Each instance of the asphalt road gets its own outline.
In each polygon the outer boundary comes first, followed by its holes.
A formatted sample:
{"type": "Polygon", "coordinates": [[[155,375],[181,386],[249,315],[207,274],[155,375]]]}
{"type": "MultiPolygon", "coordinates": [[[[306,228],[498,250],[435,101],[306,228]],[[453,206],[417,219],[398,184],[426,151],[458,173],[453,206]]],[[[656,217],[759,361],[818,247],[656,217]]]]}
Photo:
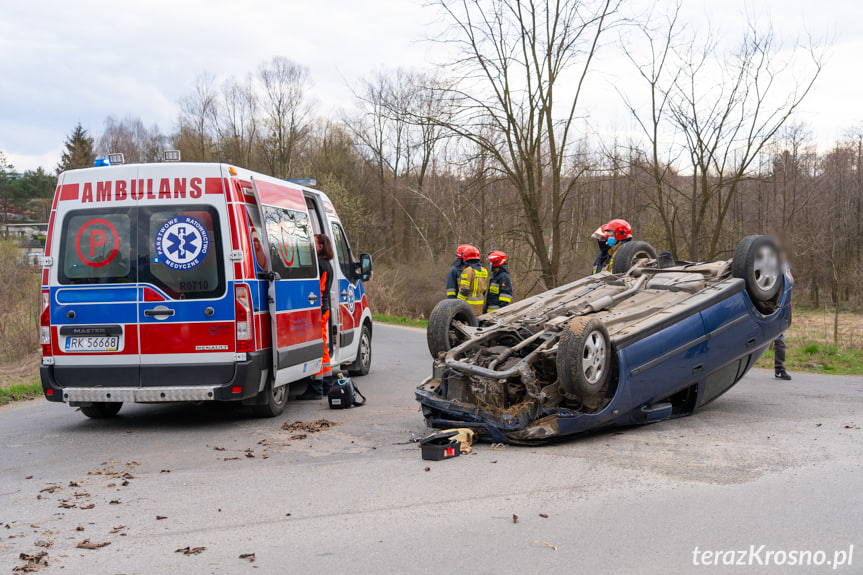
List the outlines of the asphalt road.
{"type": "Polygon", "coordinates": [[[431,368],[423,330],[378,325],[375,329],[372,372],[356,381],[369,400],[366,406],[345,411],[328,410],[324,402],[292,402],[279,419],[254,419],[246,411],[217,406],[124,406],[118,419],[91,421],[72,408],[39,400],[0,407],[0,574],[26,564],[26,557],[48,552],[39,572],[56,573],[475,573],[863,573],[863,377],[794,375],[793,382],[775,381],[770,372],[756,371],[704,411],[692,417],[533,448],[477,445],[472,454],[440,462],[424,462],[411,439],[427,433],[412,390],[431,368]],[[338,425],[320,432],[281,429],[283,424],[324,418],[338,425]]]}

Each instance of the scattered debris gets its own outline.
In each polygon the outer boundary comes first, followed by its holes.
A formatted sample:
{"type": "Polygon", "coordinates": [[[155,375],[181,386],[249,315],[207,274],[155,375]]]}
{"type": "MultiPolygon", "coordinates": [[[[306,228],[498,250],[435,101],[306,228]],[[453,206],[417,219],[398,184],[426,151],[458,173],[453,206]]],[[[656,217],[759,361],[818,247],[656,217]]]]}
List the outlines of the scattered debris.
{"type": "Polygon", "coordinates": [[[46,548],[50,547],[53,543],[54,542],[42,540],[38,540],[33,544],[38,547],[46,548]]]}
{"type": "Polygon", "coordinates": [[[252,449],[251,448],[247,448],[244,453],[247,458],[254,458],[255,456],[252,449]]]}
{"type": "Polygon", "coordinates": [[[117,505],[121,504],[121,501],[118,499],[114,500],[109,501],[109,504],[113,505],[117,505]]]}
{"type": "Polygon", "coordinates": [[[549,517],[548,514],[544,513],[540,513],[539,516],[547,519],[549,517]]]}
{"type": "Polygon", "coordinates": [[[40,494],[45,492],[49,493],[53,493],[59,489],[61,488],[56,484],[52,484],[40,490],[40,494]]]}
{"type": "Polygon", "coordinates": [[[226,451],[226,448],[224,447],[219,446],[215,446],[214,445],[213,450],[218,451],[226,451]]]}
{"type": "Polygon", "coordinates": [[[429,472],[431,468],[427,466],[427,467],[424,468],[424,471],[429,472]]]}
{"type": "Polygon", "coordinates": [[[82,541],[77,544],[78,548],[94,550],[100,548],[107,546],[112,543],[108,541],[97,543],[91,542],[89,538],[82,541]]]}
{"type": "Polygon", "coordinates": [[[512,516],[513,523],[517,523],[519,518],[518,515],[514,514],[512,516]]]}
{"type": "Polygon", "coordinates": [[[250,562],[254,562],[256,558],[254,553],[245,553],[239,555],[239,558],[248,560],[250,562]]]}
{"type": "Polygon", "coordinates": [[[290,436],[290,440],[302,440],[306,438],[307,436],[307,434],[296,434],[290,436]]]}
{"type": "Polygon", "coordinates": [[[47,567],[48,565],[47,559],[48,553],[44,551],[40,551],[34,555],[30,555],[25,553],[19,553],[19,559],[26,562],[22,565],[18,566],[13,569],[13,572],[17,572],[28,573],[38,571],[40,567],[47,567]]]}
{"type": "Polygon", "coordinates": [[[182,553],[185,555],[196,555],[201,553],[207,549],[205,546],[191,548],[188,546],[183,548],[177,549],[174,551],[177,553],[182,553]]]}
{"type": "Polygon", "coordinates": [[[222,461],[226,461],[239,460],[239,457],[227,457],[222,459],[224,460],[222,461]]]}
{"type": "Polygon", "coordinates": [[[78,525],[76,528],[76,531],[84,531],[85,529],[82,525],[78,525]]]}
{"type": "Polygon", "coordinates": [[[533,540],[531,543],[532,545],[536,543],[540,543],[549,548],[556,551],[559,549],[556,546],[541,540],[533,540]]]}
{"type": "Polygon", "coordinates": [[[290,431],[305,431],[309,433],[314,433],[326,430],[339,425],[338,423],[323,418],[310,422],[296,421],[292,423],[284,423],[280,429],[290,431]]]}
{"type": "Polygon", "coordinates": [[[70,481],[68,485],[70,487],[80,487],[79,483],[78,483],[74,481],[70,481]]]}
{"type": "Polygon", "coordinates": [[[167,519],[167,516],[156,515],[156,520],[162,520],[167,519]]]}
{"type": "Polygon", "coordinates": [[[33,475],[28,475],[24,477],[24,478],[28,480],[33,478],[33,475]]]}
{"type": "Polygon", "coordinates": [[[80,506],[79,509],[86,510],[92,509],[96,506],[95,505],[94,503],[91,503],[87,505],[80,506]]]}
{"type": "Polygon", "coordinates": [[[172,471],[169,469],[163,469],[159,472],[162,473],[169,473],[172,471]]]}
{"type": "Polygon", "coordinates": [[[126,529],[126,525],[120,525],[115,527],[108,533],[114,534],[118,533],[123,530],[126,529]]]}
{"type": "Polygon", "coordinates": [[[292,514],[290,513],[286,513],[286,517],[290,517],[292,514]]]}

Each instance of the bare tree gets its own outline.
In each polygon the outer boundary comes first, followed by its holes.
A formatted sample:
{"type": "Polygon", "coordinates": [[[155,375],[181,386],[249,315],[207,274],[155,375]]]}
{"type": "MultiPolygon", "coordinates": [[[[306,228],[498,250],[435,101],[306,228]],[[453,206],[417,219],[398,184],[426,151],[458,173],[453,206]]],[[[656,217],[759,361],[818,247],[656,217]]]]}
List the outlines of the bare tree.
{"type": "Polygon", "coordinates": [[[198,161],[210,161],[216,137],[216,124],[219,113],[218,106],[218,96],[213,76],[207,73],[203,73],[197,78],[193,92],[181,100],[180,127],[180,133],[177,147],[182,149],[184,159],[198,161]]]}
{"type": "Polygon", "coordinates": [[[138,162],[142,163],[159,161],[167,143],[167,137],[161,133],[156,124],[149,130],[139,118],[129,115],[120,121],[110,115],[105,119],[103,131],[98,140],[97,150],[100,155],[111,153],[123,153],[126,162],[138,162]]]}
{"type": "Polygon", "coordinates": [[[619,4],[617,0],[586,1],[556,0],[545,2],[510,0],[437,0],[452,27],[453,41],[461,48],[462,57],[449,67],[459,78],[457,87],[449,91],[457,110],[455,117],[445,125],[452,132],[469,140],[488,152],[496,167],[518,193],[529,243],[536,257],[546,288],[557,285],[560,277],[562,209],[577,179],[565,175],[580,96],[603,34],[613,22],[619,4]]]}
{"type": "Polygon", "coordinates": [[[279,178],[297,177],[293,173],[293,168],[301,143],[307,132],[311,110],[306,95],[310,82],[308,69],[295,63],[285,57],[274,57],[270,62],[261,66],[258,73],[259,79],[263,87],[263,95],[259,103],[264,115],[264,125],[266,134],[261,141],[261,148],[264,161],[269,172],[279,178]]]}
{"type": "Polygon", "coordinates": [[[253,167],[254,158],[254,149],[257,142],[258,123],[257,119],[258,101],[254,88],[252,77],[248,76],[243,84],[233,78],[224,81],[221,88],[219,112],[217,127],[220,145],[220,156],[224,161],[233,162],[248,167],[253,167]]]}
{"type": "MultiPolygon", "coordinates": [[[[712,34],[678,44],[674,31],[677,21],[676,14],[668,20],[668,27],[647,62],[641,62],[630,52],[630,58],[637,66],[648,87],[651,103],[647,111],[640,111],[627,99],[628,104],[653,149],[653,166],[657,209],[676,253],[678,239],[685,244],[690,259],[714,258],[720,250],[725,220],[743,182],[752,176],[752,167],[762,150],[794,113],[810,90],[821,70],[821,58],[810,41],[806,49],[807,70],[801,72],[796,66],[800,64],[799,50],[784,57],[771,27],[762,31],[751,21],[738,48],[726,57],[722,55],[712,34]],[[669,167],[678,160],[687,178],[668,179],[669,167]],[[673,141],[671,148],[664,147],[663,141],[673,141]],[[663,133],[662,127],[671,125],[671,129],[663,133]]],[[[654,45],[652,32],[645,32],[652,49],[654,45]]]]}

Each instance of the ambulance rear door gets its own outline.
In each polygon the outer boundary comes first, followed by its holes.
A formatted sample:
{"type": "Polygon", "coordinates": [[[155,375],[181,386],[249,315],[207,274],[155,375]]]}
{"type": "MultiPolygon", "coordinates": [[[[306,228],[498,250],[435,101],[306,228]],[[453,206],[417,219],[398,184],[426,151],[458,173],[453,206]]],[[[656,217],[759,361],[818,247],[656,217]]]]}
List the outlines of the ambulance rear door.
{"type": "Polygon", "coordinates": [[[121,166],[110,168],[93,168],[69,171],[61,175],[55,201],[47,252],[50,256],[44,263],[49,275],[53,359],[55,380],[62,388],[103,387],[138,387],[140,374],[139,339],[137,326],[136,203],[127,184],[136,180],[136,167],[121,166]]]}
{"type": "Polygon", "coordinates": [[[266,277],[269,281],[268,299],[272,333],[273,359],[276,387],[317,373],[321,368],[324,346],[321,329],[320,285],[312,225],[302,190],[271,178],[256,176],[251,179],[262,227],[267,232],[261,236],[268,256],[266,277]]]}

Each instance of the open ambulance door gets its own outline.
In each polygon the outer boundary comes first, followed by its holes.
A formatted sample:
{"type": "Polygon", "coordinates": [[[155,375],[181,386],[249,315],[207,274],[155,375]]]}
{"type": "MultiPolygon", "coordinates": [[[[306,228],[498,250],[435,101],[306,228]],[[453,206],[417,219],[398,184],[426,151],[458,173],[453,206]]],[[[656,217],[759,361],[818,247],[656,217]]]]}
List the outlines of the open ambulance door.
{"type": "Polygon", "coordinates": [[[321,330],[320,286],[312,226],[302,191],[288,186],[252,178],[252,187],[258,206],[261,226],[266,232],[260,235],[265,251],[269,256],[266,263],[267,271],[264,276],[269,280],[268,303],[272,336],[273,364],[275,387],[318,373],[321,368],[324,347],[321,330]]]}

